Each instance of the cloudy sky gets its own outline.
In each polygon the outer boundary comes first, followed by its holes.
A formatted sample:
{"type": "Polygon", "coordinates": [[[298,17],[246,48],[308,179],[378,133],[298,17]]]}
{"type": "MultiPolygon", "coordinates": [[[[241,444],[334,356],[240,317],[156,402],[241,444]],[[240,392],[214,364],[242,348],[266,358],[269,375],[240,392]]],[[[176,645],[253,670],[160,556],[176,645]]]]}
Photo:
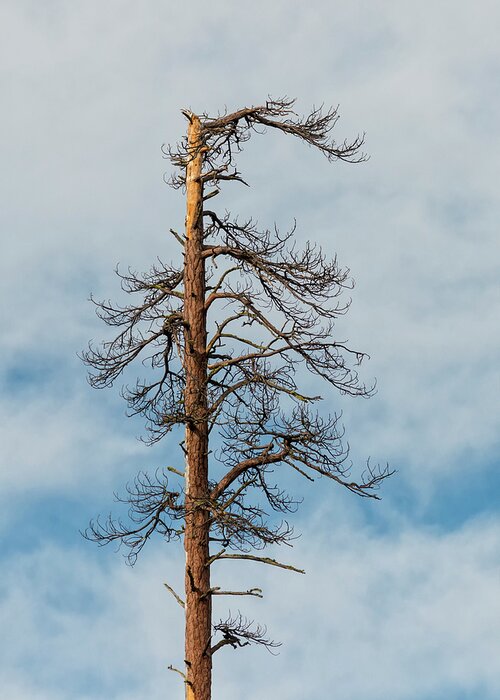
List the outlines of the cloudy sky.
{"type": "Polygon", "coordinates": [[[329,255],[337,254],[356,280],[351,310],[337,332],[372,356],[362,369],[365,381],[377,378],[378,393],[369,401],[326,396],[327,409],[342,409],[354,462],[389,462],[398,472],[383,488],[383,501],[365,503],[326,484],[304,489],[305,503],[294,524],[303,535],[286,558],[307,570],[306,578],[257,566],[219,572],[224,583],[263,587],[266,598],[240,606],[284,643],[276,658],[262,650],[220,651],[215,658],[215,697],[303,699],[322,695],[347,700],[492,700],[500,697],[499,328],[500,309],[498,224],[500,167],[499,6],[494,0],[415,2],[403,0],[203,2],[105,0],[2,0],[0,7],[1,276],[0,549],[0,689],[5,700],[133,700],[183,697],[182,683],[166,666],[183,664],[182,613],[161,583],[182,584],[182,552],[175,546],[152,543],[133,570],[111,549],[99,550],[78,535],[91,516],[109,510],[113,493],[140,469],[153,469],[171,460],[169,442],[149,449],[137,440],[142,425],[126,418],[118,391],[91,391],[76,353],[105,334],[87,299],[91,290],[99,297],[116,297],[115,263],[145,269],[159,256],[169,261],[174,254],[168,228],[183,226],[183,196],[163,184],[170,164],[161,158],[161,143],[178,141],[185,127],[181,107],[212,113],[262,102],[269,95],[296,95],[300,112],[320,103],[340,105],[339,139],[365,132],[370,160],[363,165],[329,164],[320,155],[277,133],[252,139],[238,164],[253,188],[225,192],[224,206],[285,227],[297,217],[299,239],[319,241],[329,255]]]}

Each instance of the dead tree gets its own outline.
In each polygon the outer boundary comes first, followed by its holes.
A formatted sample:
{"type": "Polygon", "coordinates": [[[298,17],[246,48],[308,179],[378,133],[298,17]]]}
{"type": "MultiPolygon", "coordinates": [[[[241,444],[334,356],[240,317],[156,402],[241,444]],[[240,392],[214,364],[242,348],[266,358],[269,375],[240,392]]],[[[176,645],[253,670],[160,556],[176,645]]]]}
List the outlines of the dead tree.
{"type": "Polygon", "coordinates": [[[184,599],[165,584],[185,610],[185,673],[186,697],[191,700],[210,700],[212,655],[226,645],[235,648],[255,643],[270,649],[277,644],[267,637],[266,630],[239,615],[212,623],[212,598],[216,595],[263,595],[259,588],[229,592],[211,584],[211,567],[228,560],[249,560],[304,573],[299,569],[258,553],[269,545],[289,544],[294,534],[286,518],[299,504],[274,480],[289,469],[311,481],[322,476],[362,497],[377,498],[376,490],[389,473],[387,468],[368,469],[356,479],[351,476],[339,415],[322,415],[314,408],[320,397],[302,392],[297,381],[307,371],[319,377],[327,387],[352,396],[368,396],[371,390],[359,381],[356,368],[365,355],[334,337],[334,323],[349,308],[340,295],[351,284],[348,271],[328,260],[313,242],[299,249],[293,241],[294,231],[261,230],[253,219],[242,221],[228,213],[218,213],[208,204],[227,180],[246,184],[235,166],[235,157],[252,134],[274,130],[297,137],[333,161],[362,162],[363,137],[337,144],[330,135],[338,117],[337,111],[316,109],[303,119],[293,111],[294,100],[282,99],[214,117],[182,111],[187,120],[187,136],[177,147],[164,150],[177,170],[169,184],[185,192],[187,205],[184,234],[170,230],[183,257],[180,266],[157,263],[147,274],[119,273],[123,289],[136,299],[124,307],[107,302],[96,303],[98,315],[109,325],[120,329],[116,337],[83,353],[93,387],[109,387],[136,358],[142,360],[147,376],[123,391],[131,413],[145,416],[150,443],[183,426],[185,466],[168,467],[182,481],[176,490],[170,487],[167,470],[139,474],[127,488],[128,520],[93,521],[85,535],[101,544],[113,542],[127,546],[131,564],[154,532],[169,540],[183,538],[186,556],[184,599]]]}

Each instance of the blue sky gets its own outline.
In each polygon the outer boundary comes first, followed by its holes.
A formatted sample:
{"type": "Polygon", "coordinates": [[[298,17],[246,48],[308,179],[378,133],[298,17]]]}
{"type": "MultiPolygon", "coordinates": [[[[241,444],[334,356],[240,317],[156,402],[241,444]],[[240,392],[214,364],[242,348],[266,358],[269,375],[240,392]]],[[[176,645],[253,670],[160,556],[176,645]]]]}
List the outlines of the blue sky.
{"type": "Polygon", "coordinates": [[[339,140],[365,131],[370,160],[362,165],[331,164],[294,141],[275,135],[251,139],[238,164],[252,188],[226,189],[220,205],[286,228],[296,216],[298,241],[315,240],[350,269],[356,281],[351,309],[337,331],[372,356],[362,369],[366,381],[377,378],[378,393],[369,401],[324,396],[327,409],[342,409],[354,463],[389,462],[398,472],[385,486],[381,503],[364,503],[321,482],[315,489],[294,483],[306,500],[294,523],[302,535],[286,559],[307,569],[306,578],[253,566],[217,572],[225,584],[263,587],[266,598],[240,606],[285,643],[276,658],[261,650],[222,651],[216,657],[215,694],[220,700],[274,697],[295,700],[324,695],[350,700],[496,700],[500,695],[499,340],[500,297],[498,244],[500,143],[498,2],[460,3],[277,1],[189,3],[4,0],[0,8],[1,174],[1,311],[0,428],[3,456],[0,477],[1,580],[0,585],[0,687],[5,700],[129,700],[183,697],[182,685],[166,666],[182,664],[182,614],[161,583],[182,587],[182,550],[153,542],[133,570],[111,549],[99,550],[79,537],[89,518],[112,507],[112,494],[139,470],[165,465],[172,458],[172,440],[149,449],[139,442],[140,422],[127,420],[117,391],[91,391],[76,355],[90,338],[101,339],[105,333],[87,300],[90,290],[98,297],[116,297],[115,264],[144,269],[158,256],[170,261],[174,254],[167,229],[183,226],[183,197],[162,183],[170,164],[161,158],[160,144],[181,139],[185,125],[180,108],[211,112],[262,102],[268,94],[297,96],[301,112],[316,104],[340,104],[339,140]]]}

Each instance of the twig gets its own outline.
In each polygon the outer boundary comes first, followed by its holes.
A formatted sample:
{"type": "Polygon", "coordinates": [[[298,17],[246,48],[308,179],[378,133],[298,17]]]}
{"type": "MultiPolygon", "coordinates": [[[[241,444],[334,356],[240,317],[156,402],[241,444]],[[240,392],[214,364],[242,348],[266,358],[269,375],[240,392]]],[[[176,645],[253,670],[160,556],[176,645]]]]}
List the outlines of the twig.
{"type": "Polygon", "coordinates": [[[271,558],[265,557],[261,557],[245,554],[229,554],[221,553],[211,558],[213,562],[217,559],[234,559],[249,560],[258,562],[303,574],[305,574],[305,570],[300,569],[293,566],[281,563],[271,558]]]}
{"type": "Polygon", "coordinates": [[[205,597],[208,595],[223,595],[246,596],[253,596],[263,598],[262,589],[258,588],[253,588],[246,591],[228,591],[220,590],[220,587],[213,587],[209,591],[201,597],[205,597]]]}
{"type": "Polygon", "coordinates": [[[180,471],[173,467],[169,466],[166,466],[167,470],[180,476],[183,478],[185,478],[185,473],[180,471]]]}
{"type": "Polygon", "coordinates": [[[168,670],[170,670],[179,674],[184,680],[184,682],[188,683],[186,675],[183,672],[172,665],[168,665],[168,670]]]}
{"type": "Polygon", "coordinates": [[[170,228],[169,230],[170,232],[183,247],[184,245],[184,241],[183,239],[174,229],[170,228]]]}
{"type": "Polygon", "coordinates": [[[185,603],[182,599],[174,590],[169,584],[165,583],[163,584],[166,588],[173,596],[182,608],[185,608],[185,603]]]}

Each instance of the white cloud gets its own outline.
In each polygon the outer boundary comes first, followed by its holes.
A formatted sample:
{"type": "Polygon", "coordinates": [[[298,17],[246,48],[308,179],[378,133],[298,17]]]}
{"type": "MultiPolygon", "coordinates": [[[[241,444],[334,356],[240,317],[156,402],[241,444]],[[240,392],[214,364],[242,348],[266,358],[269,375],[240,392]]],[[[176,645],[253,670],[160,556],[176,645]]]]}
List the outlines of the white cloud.
{"type": "MultiPolygon", "coordinates": [[[[342,525],[324,509],[312,519],[296,549],[287,556],[308,570],[305,577],[256,565],[219,564],[213,571],[214,583],[238,586],[260,585],[265,591],[265,601],[242,600],[237,607],[269,625],[269,633],[285,643],[274,659],[263,650],[223,650],[215,656],[215,694],[223,700],[237,695],[243,699],[274,696],[292,700],[332,692],[348,700],[367,698],[390,700],[421,700],[442,694],[475,693],[484,700],[498,698],[500,679],[498,668],[500,607],[498,594],[500,555],[500,521],[475,521],[450,534],[404,528],[390,535],[376,535],[347,517],[342,525]]],[[[182,693],[178,677],[167,672],[167,664],[182,665],[182,612],[161,584],[165,580],[182,590],[182,557],[154,546],[132,571],[116,558],[104,560],[49,544],[39,551],[10,559],[3,578],[0,611],[5,647],[1,667],[2,687],[14,688],[8,700],[20,700],[36,687],[38,697],[96,700],[107,696],[121,700],[147,696],[153,699],[182,693]]],[[[222,616],[231,601],[216,601],[222,616]]]]}
{"type": "MultiPolygon", "coordinates": [[[[351,268],[357,283],[352,310],[338,331],[372,356],[363,376],[379,378],[379,394],[369,402],[340,402],[356,459],[391,460],[399,470],[397,478],[419,494],[429,494],[453,474],[456,483],[474,463],[474,478],[480,480],[498,448],[498,209],[498,132],[500,100],[492,87],[498,74],[498,4],[490,0],[459,4],[446,0],[428,8],[408,2],[303,3],[255,0],[252,6],[216,0],[212,3],[116,2],[5,2],[0,9],[2,196],[1,311],[3,387],[0,415],[2,446],[2,528],[9,525],[9,510],[42,494],[74,495],[112,488],[161,457],[169,443],[148,454],[133,439],[138,429],[117,418],[116,402],[84,391],[84,375],[72,359],[89,338],[106,334],[84,299],[92,288],[98,297],[114,297],[117,287],[111,271],[117,261],[141,269],[157,256],[173,256],[166,229],[183,225],[183,196],[167,189],[160,178],[170,165],[159,157],[161,142],[180,138],[184,126],[180,107],[213,110],[261,101],[268,93],[298,95],[300,111],[315,102],[341,103],[340,139],[366,129],[370,162],[360,166],[331,165],[291,140],[257,136],[242,155],[240,168],[254,187],[225,192],[223,205],[286,226],[296,215],[300,240],[310,236],[351,268]]],[[[309,571],[307,580],[255,571],[255,582],[264,581],[269,598],[254,611],[286,645],[277,659],[255,651],[221,652],[215,675],[221,699],[277,696],[298,700],[335,689],[340,698],[400,700],[471,690],[484,700],[499,697],[494,624],[498,629],[498,521],[478,522],[450,534],[411,530],[399,513],[391,514],[393,535],[374,536],[348,518],[349,528],[313,547],[314,533],[307,532],[297,553],[309,571]]],[[[0,615],[9,640],[1,684],[9,700],[162,697],[181,693],[178,680],[165,671],[166,663],[181,657],[177,611],[160,586],[164,572],[147,557],[135,572],[56,546],[8,562],[0,615]],[[73,674],[76,682],[67,693],[62,681],[73,674]]]]}
{"type": "MultiPolygon", "coordinates": [[[[470,693],[482,698],[496,698],[500,688],[500,676],[496,661],[500,648],[497,632],[500,616],[498,593],[500,556],[498,522],[477,522],[454,533],[442,534],[404,529],[398,534],[377,536],[362,529],[356,530],[351,520],[342,528],[332,527],[332,515],[323,511],[304,535],[294,560],[307,568],[308,576],[279,580],[279,574],[265,576],[266,604],[251,605],[252,614],[269,623],[270,632],[286,643],[278,659],[253,658],[249,668],[243,656],[232,657],[230,670],[222,661],[218,671],[223,690],[226,684],[236,692],[239,677],[252,684],[252,690],[239,696],[244,698],[274,696],[290,699],[335,693],[346,700],[360,700],[367,697],[404,700],[470,693]],[[330,522],[330,534],[324,534],[330,522]]],[[[262,574],[255,570],[255,580],[262,583],[262,574]]]]}
{"type": "Polygon", "coordinates": [[[136,470],[133,460],[145,460],[144,448],[132,434],[124,434],[122,428],[118,429],[108,414],[90,409],[87,396],[79,392],[58,396],[43,396],[43,389],[37,393],[32,391],[20,395],[19,400],[4,401],[0,406],[0,438],[3,449],[3,466],[0,475],[2,501],[6,508],[14,497],[35,498],[53,493],[89,494],[113,483],[113,478],[120,469],[126,480],[132,475],[125,472],[124,465],[136,470]]]}
{"type": "Polygon", "coordinates": [[[183,124],[178,109],[185,104],[210,110],[261,99],[269,92],[298,94],[302,110],[312,101],[342,101],[341,137],[366,129],[371,162],[358,167],[332,166],[291,140],[256,137],[241,159],[254,190],[226,194],[224,203],[256,213],[264,224],[275,218],[286,226],[295,214],[299,222],[299,237],[310,235],[352,268],[357,284],[352,312],[338,330],[375,358],[365,369],[367,378],[378,376],[380,394],[369,404],[354,404],[346,413],[367,454],[406,460],[402,473],[428,474],[456,469],[464,452],[494,450],[498,431],[495,407],[499,376],[493,359],[498,342],[498,254],[495,132],[499,105],[489,82],[499,58],[493,18],[499,12],[493,3],[457,8],[445,2],[433,8],[432,18],[416,6],[391,1],[369,6],[358,2],[346,5],[275,3],[271,9],[258,2],[251,11],[225,3],[172,5],[152,2],[147,12],[133,3],[87,3],[70,8],[60,3],[2,6],[2,24],[10,29],[1,49],[5,58],[3,127],[5,200],[2,211],[5,240],[3,255],[3,352],[8,363],[32,352],[58,358],[81,348],[87,337],[104,335],[84,299],[90,287],[100,296],[114,296],[116,287],[110,271],[117,260],[140,268],[159,255],[169,258],[173,251],[163,232],[183,221],[182,197],[162,186],[161,175],[170,165],[159,157],[160,142],[180,137],[183,124]],[[269,178],[269,173],[286,172],[288,177],[269,178]]]}
{"type": "Polygon", "coordinates": [[[167,559],[161,566],[146,562],[134,571],[115,558],[115,567],[104,566],[87,554],[48,545],[37,552],[21,555],[12,561],[2,583],[0,611],[3,633],[2,688],[12,688],[9,700],[17,700],[32,693],[31,697],[94,699],[111,697],[123,700],[147,694],[151,697],[162,697],[154,682],[161,676],[164,690],[177,689],[178,682],[171,679],[166,667],[182,655],[182,610],[175,608],[162,584],[173,559],[167,559]]]}

